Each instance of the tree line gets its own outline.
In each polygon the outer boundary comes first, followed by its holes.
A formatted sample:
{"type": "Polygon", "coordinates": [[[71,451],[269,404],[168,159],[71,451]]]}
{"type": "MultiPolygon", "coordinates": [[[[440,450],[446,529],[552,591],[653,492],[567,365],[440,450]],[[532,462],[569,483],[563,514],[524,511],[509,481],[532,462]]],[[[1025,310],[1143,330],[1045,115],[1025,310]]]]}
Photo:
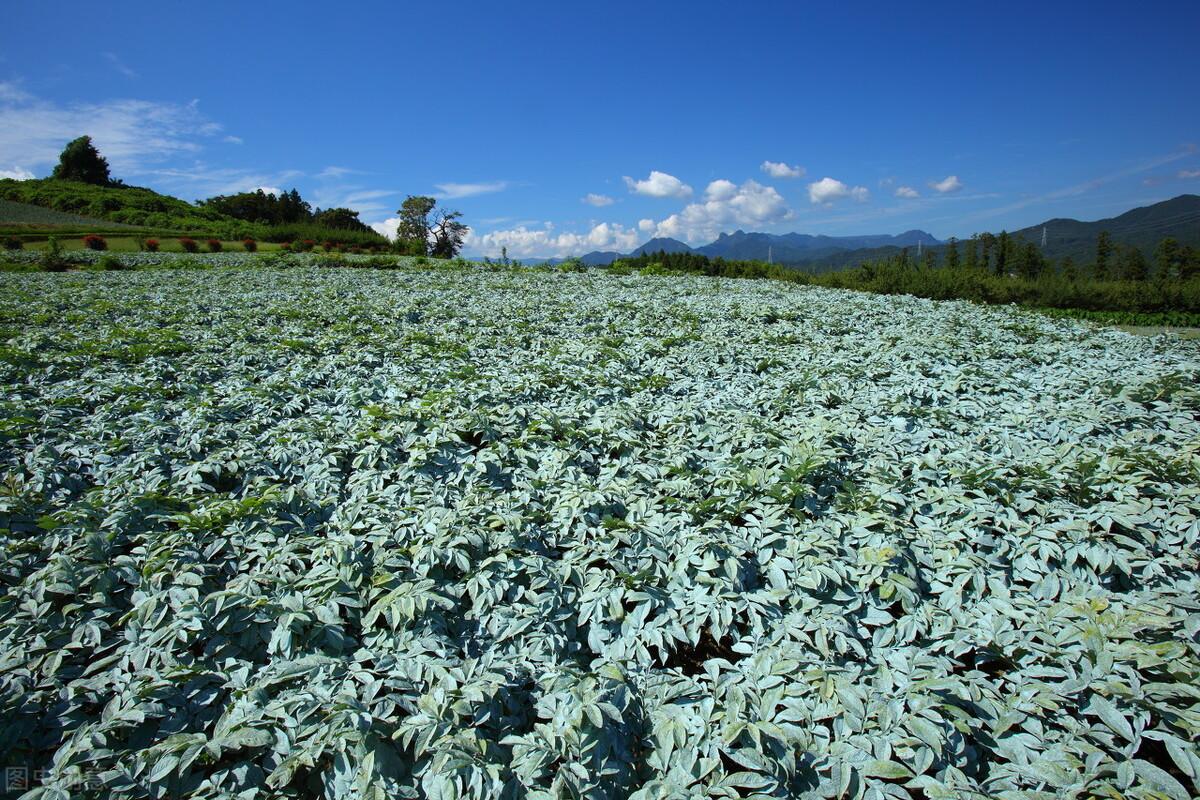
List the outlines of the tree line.
{"type": "Polygon", "coordinates": [[[998,235],[981,234],[964,241],[949,240],[944,248],[925,250],[919,259],[906,247],[890,257],[864,261],[851,268],[815,274],[794,268],[757,261],[728,260],[695,253],[648,253],[616,260],[611,267],[618,272],[638,270],[645,274],[683,273],[735,278],[769,278],[799,283],[888,294],[906,294],[940,300],[962,299],[980,302],[1078,311],[1083,315],[1093,312],[1157,315],[1173,324],[1200,325],[1200,251],[1169,237],[1160,241],[1149,260],[1135,248],[1115,244],[1108,232],[1099,235],[1093,263],[1077,266],[1069,257],[1056,262],[1044,257],[1037,246],[1002,232],[998,235]]]}
{"type": "MultiPolygon", "coordinates": [[[[291,230],[308,231],[308,226],[375,237],[379,234],[359,219],[359,212],[344,207],[316,208],[304,200],[296,188],[275,193],[259,189],[196,200],[195,208],[251,224],[291,230]]],[[[410,194],[397,212],[399,222],[392,248],[400,254],[452,259],[460,252],[469,229],[461,220],[461,212],[438,208],[436,198],[410,194]]],[[[108,162],[99,152],[89,136],[81,136],[66,145],[51,176],[54,181],[70,181],[108,188],[133,188],[112,177],[108,162]]]]}

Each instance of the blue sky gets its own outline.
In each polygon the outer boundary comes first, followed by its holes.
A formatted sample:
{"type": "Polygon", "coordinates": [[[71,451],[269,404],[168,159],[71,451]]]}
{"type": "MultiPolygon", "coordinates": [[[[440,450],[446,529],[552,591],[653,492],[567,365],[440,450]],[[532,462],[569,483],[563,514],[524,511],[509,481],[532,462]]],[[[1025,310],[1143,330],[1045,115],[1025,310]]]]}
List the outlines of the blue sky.
{"type": "Polygon", "coordinates": [[[943,3],[395,3],[12,3],[0,28],[0,173],[47,175],[66,140],[89,132],[121,178],[190,199],[258,187],[296,188],[317,206],[348,205],[384,229],[406,194],[435,194],[471,224],[470,252],[532,256],[630,248],[658,233],[700,244],[733,229],[832,234],[893,233],[920,227],[940,237],[1026,226],[1055,215],[1094,219],[1200,188],[1199,3],[943,3]]]}

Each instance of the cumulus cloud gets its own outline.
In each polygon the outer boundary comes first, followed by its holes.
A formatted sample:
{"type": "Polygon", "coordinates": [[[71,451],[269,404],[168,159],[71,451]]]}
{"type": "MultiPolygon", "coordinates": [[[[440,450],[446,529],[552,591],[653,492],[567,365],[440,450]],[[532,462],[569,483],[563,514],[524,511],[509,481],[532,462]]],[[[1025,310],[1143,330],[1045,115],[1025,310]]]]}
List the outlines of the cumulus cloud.
{"type": "Polygon", "coordinates": [[[261,191],[268,194],[279,196],[283,193],[283,190],[277,187],[264,185],[264,186],[253,187],[255,191],[261,191]]]}
{"type": "Polygon", "coordinates": [[[204,141],[221,133],[221,126],[200,113],[197,101],[181,104],[126,99],[91,103],[61,104],[38,99],[24,92],[10,82],[0,86],[0,153],[27,168],[53,165],[66,142],[82,135],[90,135],[98,149],[108,159],[115,175],[145,174],[151,166],[171,158],[199,152],[204,141]]]}
{"type": "Polygon", "coordinates": [[[739,186],[729,180],[719,179],[711,182],[706,189],[703,200],[686,206],[682,211],[663,220],[655,226],[655,235],[681,239],[692,242],[711,239],[721,230],[730,226],[759,227],[770,225],[792,217],[792,212],[776,189],[748,180],[739,186]]]}
{"type": "Polygon", "coordinates": [[[920,196],[917,190],[908,186],[900,186],[895,191],[895,196],[902,198],[916,198],[920,196]]]}
{"type": "Polygon", "coordinates": [[[33,179],[36,176],[31,172],[15,164],[11,170],[0,170],[0,179],[25,180],[33,179]]]}
{"type": "Polygon", "coordinates": [[[773,162],[768,160],[763,162],[760,167],[763,172],[774,178],[802,178],[806,173],[805,167],[800,166],[792,166],[782,162],[773,162]]]}
{"type": "Polygon", "coordinates": [[[928,185],[935,191],[942,194],[955,192],[959,190],[964,186],[956,175],[950,175],[943,180],[938,182],[932,182],[928,185]]]}
{"type": "Polygon", "coordinates": [[[588,193],[581,201],[596,207],[602,207],[611,205],[615,202],[613,198],[604,194],[588,193]]]}
{"type": "Polygon", "coordinates": [[[1200,178],[1200,169],[1196,170],[1181,170],[1178,174],[1178,178],[1183,179],[1200,178]]]}
{"type": "Polygon", "coordinates": [[[820,180],[809,184],[808,191],[810,201],[814,204],[830,205],[839,199],[850,198],[860,202],[865,202],[869,197],[869,192],[865,187],[859,186],[851,187],[841,181],[829,177],[825,177],[820,180]]]}
{"type": "Polygon", "coordinates": [[[380,234],[389,239],[395,239],[400,221],[400,217],[392,217],[379,222],[370,223],[370,227],[380,234]]]}
{"type": "Polygon", "coordinates": [[[637,180],[625,175],[624,180],[630,192],[643,195],[660,198],[671,197],[683,198],[690,197],[693,192],[691,187],[672,175],[655,170],[650,172],[649,177],[644,180],[637,180]]]}
{"type": "Polygon", "coordinates": [[[599,250],[624,252],[634,248],[641,242],[638,232],[617,224],[604,222],[594,225],[587,233],[556,232],[550,222],[541,228],[518,227],[510,230],[500,230],[480,235],[470,232],[464,243],[468,250],[489,256],[498,256],[505,247],[509,256],[521,258],[534,257],[564,257],[599,250]]]}
{"type": "Polygon", "coordinates": [[[456,183],[452,182],[435,184],[439,199],[455,199],[504,191],[510,184],[506,181],[493,181],[491,182],[469,183],[456,183]]]}
{"type": "Polygon", "coordinates": [[[642,233],[647,234],[653,232],[656,228],[656,223],[651,219],[640,219],[638,223],[638,228],[642,233]]]}

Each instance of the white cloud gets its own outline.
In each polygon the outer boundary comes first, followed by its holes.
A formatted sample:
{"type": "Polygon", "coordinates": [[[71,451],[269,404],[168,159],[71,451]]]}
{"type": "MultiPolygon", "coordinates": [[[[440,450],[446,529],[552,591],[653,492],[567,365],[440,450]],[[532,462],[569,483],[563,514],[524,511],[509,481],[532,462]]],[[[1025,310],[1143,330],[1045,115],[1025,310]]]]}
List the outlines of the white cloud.
{"type": "Polygon", "coordinates": [[[11,170],[0,170],[0,179],[27,180],[35,178],[33,173],[15,164],[11,170]]]}
{"type": "Polygon", "coordinates": [[[1179,172],[1177,177],[1180,179],[1200,178],[1200,169],[1196,170],[1182,170],[1179,172]]]}
{"type": "Polygon", "coordinates": [[[244,140],[240,137],[231,135],[227,135],[222,139],[226,143],[240,145],[244,143],[244,140]]]}
{"type": "Polygon", "coordinates": [[[932,182],[928,185],[935,191],[942,194],[954,192],[959,190],[964,186],[956,175],[951,175],[939,182],[932,182]]]}
{"type": "Polygon", "coordinates": [[[610,205],[615,202],[613,198],[606,195],[594,193],[588,193],[581,201],[596,207],[602,207],[610,205]]]}
{"type": "Polygon", "coordinates": [[[768,160],[761,164],[760,169],[771,177],[780,179],[785,178],[798,178],[803,177],[806,173],[805,167],[799,166],[792,166],[782,162],[773,162],[768,160]]]}
{"type": "Polygon", "coordinates": [[[914,188],[907,186],[901,186],[896,189],[894,193],[896,197],[905,198],[916,198],[920,196],[919,192],[914,188]]]}
{"type": "Polygon", "coordinates": [[[809,184],[808,191],[810,201],[814,204],[830,205],[837,200],[845,198],[852,198],[859,202],[865,202],[869,197],[869,192],[865,187],[859,186],[852,187],[838,180],[829,177],[825,177],[820,180],[809,184]]]}
{"type": "Polygon", "coordinates": [[[639,234],[618,224],[604,222],[594,225],[588,232],[580,234],[569,232],[556,233],[549,222],[542,228],[530,228],[522,226],[509,230],[500,230],[481,235],[471,232],[464,242],[468,250],[489,256],[499,256],[502,248],[506,248],[510,257],[524,258],[531,257],[563,257],[582,254],[595,250],[626,252],[636,247],[640,242],[639,234]]]}
{"type": "Polygon", "coordinates": [[[442,199],[456,199],[504,191],[510,184],[506,181],[491,181],[493,182],[469,183],[456,183],[452,182],[435,184],[435,187],[438,191],[437,198],[442,199]]]}
{"type": "Polygon", "coordinates": [[[376,223],[371,223],[370,226],[374,230],[389,239],[395,239],[400,219],[399,217],[392,217],[376,223]]]}
{"type": "Polygon", "coordinates": [[[638,223],[638,230],[645,234],[653,232],[656,228],[656,223],[651,219],[641,219],[638,223]]]}
{"type": "Polygon", "coordinates": [[[105,59],[109,61],[113,68],[119,72],[127,78],[135,78],[139,77],[138,73],[124,63],[120,59],[115,53],[109,52],[101,53],[105,59]]]}
{"type": "Polygon", "coordinates": [[[362,171],[340,166],[327,166],[318,173],[315,177],[322,179],[340,178],[351,174],[362,173],[362,171]]]}
{"type": "Polygon", "coordinates": [[[277,187],[271,186],[256,186],[253,191],[261,191],[268,194],[279,196],[283,193],[283,190],[277,187]]]}
{"type": "Polygon", "coordinates": [[[643,195],[660,198],[671,197],[683,198],[690,197],[693,192],[692,188],[675,177],[653,169],[646,180],[637,180],[625,175],[624,180],[630,192],[643,195]]]}
{"type": "Polygon", "coordinates": [[[655,228],[655,235],[681,239],[691,242],[713,239],[721,229],[734,225],[753,227],[767,226],[791,218],[793,214],[780,194],[772,187],[748,180],[739,186],[728,180],[718,179],[710,183],[701,202],[691,203],[680,212],[660,221],[655,228]]]}
{"type": "Polygon", "coordinates": [[[20,89],[15,82],[7,81],[0,81],[0,102],[15,103],[29,101],[30,97],[27,93],[20,89]]]}
{"type": "Polygon", "coordinates": [[[157,187],[168,193],[185,198],[201,198],[255,190],[260,187],[277,187],[290,184],[304,173],[294,170],[287,170],[275,173],[256,172],[242,169],[213,167],[200,161],[186,167],[168,167],[142,170],[139,174],[152,179],[157,187]]]}
{"type": "Polygon", "coordinates": [[[195,100],[185,105],[138,100],[115,100],[96,103],[60,104],[34,98],[10,83],[0,84],[0,153],[27,168],[53,165],[67,142],[81,135],[90,135],[99,151],[107,158],[116,177],[148,173],[152,165],[183,154],[192,154],[201,150],[203,141],[221,133],[221,126],[205,118],[195,100]]]}

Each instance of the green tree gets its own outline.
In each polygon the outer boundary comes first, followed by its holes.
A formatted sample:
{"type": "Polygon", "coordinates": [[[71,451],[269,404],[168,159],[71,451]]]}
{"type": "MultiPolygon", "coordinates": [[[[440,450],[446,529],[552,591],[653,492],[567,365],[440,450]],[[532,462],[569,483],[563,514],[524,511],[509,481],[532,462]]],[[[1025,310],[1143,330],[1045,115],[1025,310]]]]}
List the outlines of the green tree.
{"type": "Polygon", "coordinates": [[[1095,280],[1102,281],[1111,279],[1109,263],[1113,248],[1111,237],[1108,231],[1100,231],[1097,241],[1095,260],[1093,266],[1093,275],[1095,280]]]}
{"type": "Polygon", "coordinates": [[[397,231],[397,249],[408,254],[431,255],[438,258],[453,258],[459,253],[469,228],[460,221],[461,212],[436,209],[436,201],[434,197],[409,195],[398,212],[400,219],[397,231]]]}
{"type": "Polygon", "coordinates": [[[1200,250],[1192,246],[1188,246],[1183,249],[1180,261],[1180,265],[1179,276],[1181,280],[1187,281],[1200,276],[1200,250]]]}
{"type": "Polygon", "coordinates": [[[985,270],[990,268],[991,257],[992,251],[996,243],[996,237],[989,232],[985,232],[980,236],[981,250],[980,258],[978,266],[985,270]]]}
{"type": "Polygon", "coordinates": [[[965,260],[965,268],[969,271],[975,271],[978,267],[978,236],[974,234],[966,243],[965,260]]]}
{"type": "Polygon", "coordinates": [[[462,217],[461,212],[455,211],[449,212],[440,210],[436,212],[435,218],[430,227],[431,241],[431,255],[436,258],[449,259],[457,256],[462,247],[465,237],[468,232],[468,227],[458,220],[462,217]]]}
{"type": "Polygon", "coordinates": [[[51,177],[60,180],[75,181],[103,186],[115,185],[110,175],[108,162],[98,151],[92,143],[91,137],[85,135],[77,138],[68,143],[60,155],[59,162],[53,171],[51,177]]]}
{"type": "Polygon", "coordinates": [[[1156,247],[1154,253],[1155,264],[1158,278],[1162,280],[1173,280],[1180,276],[1183,253],[1177,240],[1171,237],[1167,237],[1160,241],[1156,247]]]}
{"type": "Polygon", "coordinates": [[[957,239],[954,237],[950,237],[946,245],[944,256],[944,264],[945,268],[955,270],[959,268],[959,254],[957,246],[957,239]]]}
{"type": "Polygon", "coordinates": [[[319,209],[314,213],[313,222],[327,228],[346,230],[368,231],[372,230],[359,219],[359,212],[343,207],[338,207],[323,210],[319,209]]]}
{"type": "Polygon", "coordinates": [[[1017,253],[1017,273],[1023,278],[1032,280],[1040,276],[1044,268],[1044,263],[1042,255],[1038,247],[1033,242],[1025,242],[1019,249],[1017,253]]]}
{"type": "Polygon", "coordinates": [[[1149,275],[1149,265],[1140,249],[1133,246],[1122,246],[1119,251],[1120,260],[1119,267],[1119,275],[1121,279],[1132,281],[1145,281],[1149,275]]]}
{"type": "Polygon", "coordinates": [[[398,210],[399,220],[397,231],[397,247],[410,254],[428,255],[430,227],[429,216],[437,204],[435,198],[427,196],[415,196],[409,195],[398,210]]]}
{"type": "Polygon", "coordinates": [[[1072,257],[1068,255],[1063,258],[1061,265],[1061,272],[1064,278],[1072,282],[1076,281],[1079,276],[1078,269],[1072,257]]]}
{"type": "Polygon", "coordinates": [[[996,257],[994,261],[994,274],[1002,277],[1007,274],[1008,264],[1011,247],[1011,238],[1005,229],[1001,233],[996,239],[996,257]]]}

